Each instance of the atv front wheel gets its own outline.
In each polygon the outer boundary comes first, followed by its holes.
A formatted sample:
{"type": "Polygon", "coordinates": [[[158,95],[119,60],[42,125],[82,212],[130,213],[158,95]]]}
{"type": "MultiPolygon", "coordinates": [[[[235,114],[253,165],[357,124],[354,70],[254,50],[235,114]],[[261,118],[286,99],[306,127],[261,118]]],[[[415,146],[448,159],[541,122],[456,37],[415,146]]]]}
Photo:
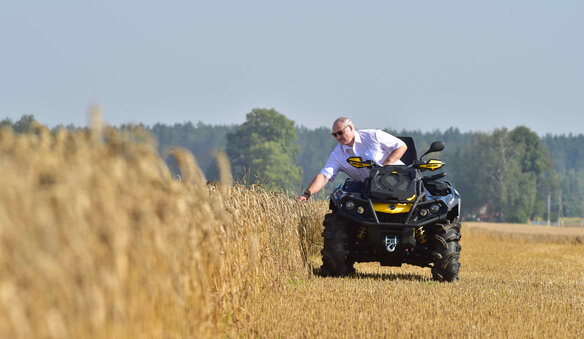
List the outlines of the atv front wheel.
{"type": "Polygon", "coordinates": [[[459,260],[461,247],[459,243],[461,236],[460,230],[461,226],[458,217],[453,222],[447,221],[444,223],[439,223],[435,224],[435,233],[433,239],[433,250],[432,254],[434,262],[432,269],[432,275],[434,280],[451,282],[458,279],[458,274],[460,266],[459,260]]]}
{"type": "Polygon", "coordinates": [[[335,214],[331,213],[326,215],[323,224],[325,228],[322,234],[324,241],[324,246],[321,251],[323,263],[320,270],[322,276],[344,277],[355,271],[351,261],[347,260],[347,256],[349,252],[347,248],[347,241],[348,237],[343,220],[339,219],[335,214]]]}

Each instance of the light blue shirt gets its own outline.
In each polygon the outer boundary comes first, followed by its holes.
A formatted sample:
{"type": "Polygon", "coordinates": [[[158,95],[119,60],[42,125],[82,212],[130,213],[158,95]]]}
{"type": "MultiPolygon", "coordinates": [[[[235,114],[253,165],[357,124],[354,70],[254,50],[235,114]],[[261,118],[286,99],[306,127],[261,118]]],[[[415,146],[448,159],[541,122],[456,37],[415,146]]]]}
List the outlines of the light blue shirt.
{"type": "MultiPolygon", "coordinates": [[[[355,156],[360,156],[362,160],[372,160],[380,164],[396,149],[405,144],[402,140],[383,131],[374,129],[366,129],[364,130],[356,130],[355,135],[355,141],[352,147],[351,146],[338,144],[331,153],[326,164],[320,173],[327,177],[332,183],[339,171],[344,172],[356,181],[364,181],[369,175],[369,168],[356,168],[350,165],[345,159],[355,156]]],[[[399,160],[392,165],[405,165],[399,160]]]]}

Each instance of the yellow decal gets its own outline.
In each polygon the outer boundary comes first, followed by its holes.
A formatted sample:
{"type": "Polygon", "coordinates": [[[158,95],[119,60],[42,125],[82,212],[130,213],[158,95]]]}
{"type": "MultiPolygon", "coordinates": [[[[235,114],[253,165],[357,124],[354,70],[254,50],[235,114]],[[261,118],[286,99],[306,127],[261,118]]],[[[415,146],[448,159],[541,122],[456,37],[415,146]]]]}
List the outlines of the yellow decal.
{"type": "Polygon", "coordinates": [[[380,212],[394,214],[401,213],[405,213],[409,212],[413,204],[407,203],[375,203],[374,201],[373,206],[375,211],[380,212]]]}
{"type": "Polygon", "coordinates": [[[359,157],[351,157],[347,159],[347,162],[354,167],[359,168],[367,167],[371,167],[371,165],[367,163],[363,163],[361,158],[359,157]]]}
{"type": "Polygon", "coordinates": [[[427,169],[433,171],[442,167],[445,165],[444,162],[440,161],[441,160],[431,159],[433,160],[429,160],[427,163],[423,164],[420,165],[420,168],[427,169]]]}

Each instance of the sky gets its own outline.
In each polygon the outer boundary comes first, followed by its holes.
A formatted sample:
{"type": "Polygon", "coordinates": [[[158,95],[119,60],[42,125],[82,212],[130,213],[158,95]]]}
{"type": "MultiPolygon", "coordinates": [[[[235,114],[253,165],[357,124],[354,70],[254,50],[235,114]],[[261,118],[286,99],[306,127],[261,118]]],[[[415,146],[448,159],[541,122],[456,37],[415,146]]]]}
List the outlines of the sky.
{"type": "Polygon", "coordinates": [[[107,123],[175,124],[189,121],[210,124],[241,124],[252,108],[274,108],[296,123],[310,128],[327,127],[339,116],[349,116],[358,128],[418,129],[424,131],[456,127],[463,131],[491,131],[497,128],[525,125],[539,134],[584,134],[584,1],[557,1],[341,1],[168,1],[102,0],[48,1],[0,0],[0,119],[8,118],[15,121],[27,113],[51,127],[60,124],[87,125],[89,105],[100,104],[107,123]]]}

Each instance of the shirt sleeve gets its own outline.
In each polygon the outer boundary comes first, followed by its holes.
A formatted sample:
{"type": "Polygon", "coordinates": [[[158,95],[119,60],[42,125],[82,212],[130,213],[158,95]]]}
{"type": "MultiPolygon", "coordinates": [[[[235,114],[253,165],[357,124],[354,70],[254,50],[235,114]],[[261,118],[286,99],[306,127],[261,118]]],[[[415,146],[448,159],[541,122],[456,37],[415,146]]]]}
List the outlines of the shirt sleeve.
{"type": "Polygon", "coordinates": [[[324,168],[319,172],[329,179],[330,182],[333,182],[335,178],[339,171],[339,165],[337,159],[333,156],[334,151],[329,157],[329,158],[324,168]]]}
{"type": "Polygon", "coordinates": [[[380,146],[384,153],[388,156],[395,150],[405,144],[402,140],[392,135],[381,130],[377,130],[375,134],[378,142],[379,142],[380,146]]]}

